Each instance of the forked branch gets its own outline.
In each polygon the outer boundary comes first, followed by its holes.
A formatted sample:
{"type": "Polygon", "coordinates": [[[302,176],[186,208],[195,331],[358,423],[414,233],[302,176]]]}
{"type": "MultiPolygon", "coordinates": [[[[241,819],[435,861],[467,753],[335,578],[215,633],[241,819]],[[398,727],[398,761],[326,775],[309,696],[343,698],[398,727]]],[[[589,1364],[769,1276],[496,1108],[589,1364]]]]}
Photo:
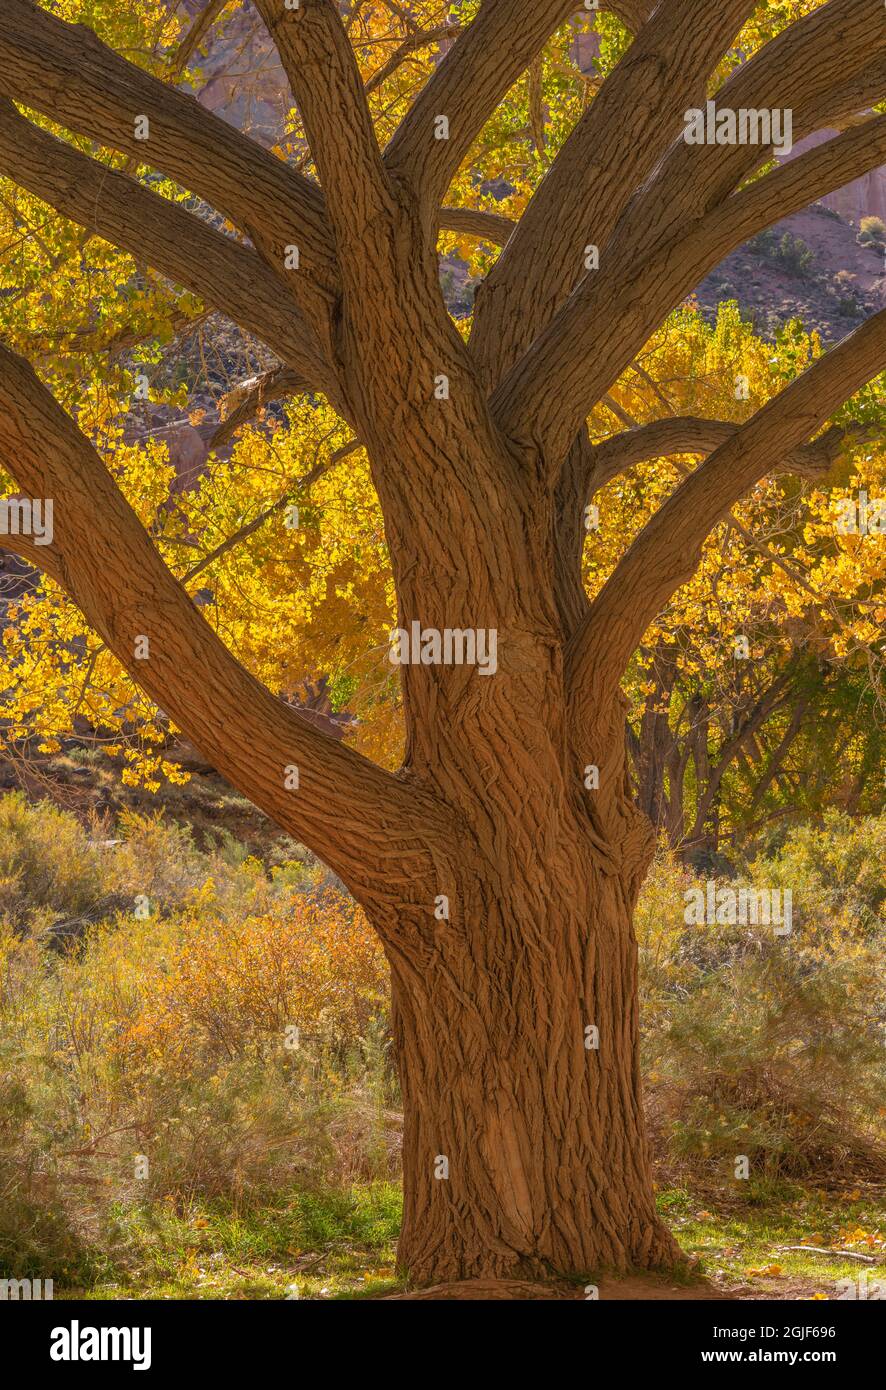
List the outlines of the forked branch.
{"type": "Polygon", "coordinates": [[[606,247],[621,212],[638,186],[647,178],[679,132],[685,110],[703,99],[708,77],[755,6],[755,0],[725,0],[704,24],[688,23],[683,0],[666,0],[655,12],[568,137],[528,205],[508,245],[486,279],[478,298],[472,347],[487,377],[498,382],[550,319],[582,275],[585,246],[606,247]]]}
{"type": "Polygon", "coordinates": [[[92,138],[107,149],[119,151],[170,176],[229,218],[282,266],[282,248],[292,243],[300,246],[301,274],[291,290],[310,314],[327,301],[336,281],[333,245],[320,190],[186,94],[148,74],[103,44],[89,28],[60,21],[32,0],[4,0],[0,8],[0,92],[45,115],[68,130],[92,138]],[[137,124],[137,116],[147,119],[147,126],[137,124]]]}
{"type": "Polygon", "coordinates": [[[385,150],[385,163],[391,173],[407,182],[417,192],[431,226],[445,194],[474,141],[510,89],[540,51],[549,37],[576,9],[575,0],[484,0],[477,16],[447,52],[415,101],[385,150]]]}
{"type": "Polygon", "coordinates": [[[256,5],[277,48],[304,123],[310,149],[317,167],[338,248],[341,267],[344,271],[365,236],[366,228],[391,210],[392,201],[355,55],[333,0],[301,0],[297,9],[286,9],[285,0],[256,0],[256,5]]]}
{"type": "Polygon", "coordinates": [[[886,157],[886,117],[875,117],[780,167],[720,203],[645,262],[619,264],[614,270],[588,274],[492,397],[492,408],[503,429],[514,437],[535,439],[555,468],[584,418],[623,372],[666,316],[725,255],[757,232],[883,162],[886,157]]]}

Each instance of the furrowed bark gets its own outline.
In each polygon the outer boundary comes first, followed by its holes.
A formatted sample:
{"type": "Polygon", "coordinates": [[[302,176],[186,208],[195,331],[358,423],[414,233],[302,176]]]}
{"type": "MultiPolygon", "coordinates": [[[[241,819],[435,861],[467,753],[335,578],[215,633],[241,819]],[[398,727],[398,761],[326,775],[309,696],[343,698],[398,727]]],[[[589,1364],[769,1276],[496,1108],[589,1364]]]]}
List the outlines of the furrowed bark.
{"type": "Polygon", "coordinates": [[[392,200],[356,60],[333,0],[302,0],[297,10],[286,10],[284,0],[256,0],[256,6],[279,52],[304,123],[311,151],[318,169],[338,250],[338,260],[346,278],[352,256],[358,255],[368,225],[391,214],[392,200]]]}
{"type": "Polygon", "coordinates": [[[637,33],[648,20],[655,8],[655,0],[602,0],[600,10],[608,10],[614,13],[631,32],[637,33]]]}
{"type": "Polygon", "coordinates": [[[437,950],[418,979],[404,973],[393,959],[394,1024],[405,1104],[404,1166],[408,1174],[399,1262],[416,1282],[491,1277],[541,1276],[567,1270],[590,1277],[603,1268],[669,1267],[678,1259],[676,1247],[656,1214],[641,1110],[637,1039],[636,946],[630,924],[631,892],[617,873],[607,873],[587,837],[580,835],[544,864],[550,896],[530,887],[539,867],[534,855],[521,873],[516,857],[503,847],[497,868],[508,875],[506,896],[478,880],[469,901],[470,934],[442,927],[437,950]]]}

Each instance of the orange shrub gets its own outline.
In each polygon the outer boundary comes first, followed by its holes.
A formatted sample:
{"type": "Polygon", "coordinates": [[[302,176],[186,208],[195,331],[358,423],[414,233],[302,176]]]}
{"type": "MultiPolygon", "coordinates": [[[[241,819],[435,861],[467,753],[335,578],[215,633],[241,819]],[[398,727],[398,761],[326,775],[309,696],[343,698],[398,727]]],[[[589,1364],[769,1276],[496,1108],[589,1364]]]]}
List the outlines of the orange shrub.
{"type": "Polygon", "coordinates": [[[293,1044],[292,1028],[298,1029],[298,1043],[317,1037],[334,1044],[347,1044],[362,1036],[373,1017],[384,1012],[387,993],[387,971],[384,955],[359,905],[329,887],[312,895],[295,894],[285,916],[277,912],[248,916],[240,925],[201,920],[198,915],[181,923],[185,940],[162,966],[137,1015],[122,1034],[122,1052],[130,1063],[170,1060],[185,1051],[231,1058],[249,1053],[260,1057],[293,1044]]]}

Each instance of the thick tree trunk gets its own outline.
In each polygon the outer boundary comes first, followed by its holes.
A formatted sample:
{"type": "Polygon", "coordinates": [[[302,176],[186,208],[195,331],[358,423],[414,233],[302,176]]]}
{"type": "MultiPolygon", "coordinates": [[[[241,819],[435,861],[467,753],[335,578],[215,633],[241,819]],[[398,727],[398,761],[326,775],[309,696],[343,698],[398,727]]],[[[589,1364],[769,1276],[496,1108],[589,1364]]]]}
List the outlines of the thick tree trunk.
{"type": "MultiPolygon", "coordinates": [[[[552,499],[514,481],[515,463],[490,440],[485,452],[449,411],[442,416],[453,432],[445,493],[432,486],[441,469],[428,467],[428,497],[388,498],[387,526],[403,540],[392,548],[401,622],[496,630],[499,667],[489,676],[443,664],[404,666],[403,693],[408,746],[404,774],[446,806],[452,837],[430,846],[434,881],[408,887],[401,898],[427,903],[376,923],[391,963],[395,1037],[404,1103],[404,1216],[398,1263],[416,1283],[570,1274],[672,1264],[680,1254],[656,1215],[643,1121],[638,1058],[637,958],[630,915],[655,841],[651,826],[629,799],[625,770],[624,703],[611,698],[586,719],[570,710],[564,652],[578,597],[566,598],[545,563],[543,539],[553,527],[552,499]],[[484,491],[461,495],[457,485],[466,456],[484,491]]],[[[420,457],[423,436],[417,428],[399,456],[420,457]]]]}
{"type": "Polygon", "coordinates": [[[680,1258],[675,1244],[656,1216],[642,1109],[638,1054],[637,957],[631,918],[633,887],[598,862],[579,833],[548,871],[504,849],[496,866],[462,863],[461,882],[469,904],[464,925],[440,921],[420,975],[392,956],[396,1042],[405,1110],[403,1224],[398,1254],[400,1267],[417,1283],[559,1274],[585,1276],[603,1268],[662,1267],[680,1258]]]}

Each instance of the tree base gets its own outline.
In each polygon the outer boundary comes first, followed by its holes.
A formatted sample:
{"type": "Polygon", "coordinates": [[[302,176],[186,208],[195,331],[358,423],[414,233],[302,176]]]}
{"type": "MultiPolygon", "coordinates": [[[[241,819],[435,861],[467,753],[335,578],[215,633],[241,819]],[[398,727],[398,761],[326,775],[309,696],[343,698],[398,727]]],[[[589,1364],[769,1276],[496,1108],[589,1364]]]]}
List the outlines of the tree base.
{"type": "MultiPolygon", "coordinates": [[[[385,1296],[385,1301],[564,1301],[587,1300],[588,1296],[584,1285],[562,1281],[540,1282],[521,1280],[478,1279],[436,1284],[426,1288],[385,1296]]],[[[600,1301],[732,1301],[738,1295],[718,1289],[703,1279],[687,1284],[674,1284],[663,1274],[637,1275],[622,1278],[606,1277],[601,1279],[598,1292],[600,1301]]]]}

